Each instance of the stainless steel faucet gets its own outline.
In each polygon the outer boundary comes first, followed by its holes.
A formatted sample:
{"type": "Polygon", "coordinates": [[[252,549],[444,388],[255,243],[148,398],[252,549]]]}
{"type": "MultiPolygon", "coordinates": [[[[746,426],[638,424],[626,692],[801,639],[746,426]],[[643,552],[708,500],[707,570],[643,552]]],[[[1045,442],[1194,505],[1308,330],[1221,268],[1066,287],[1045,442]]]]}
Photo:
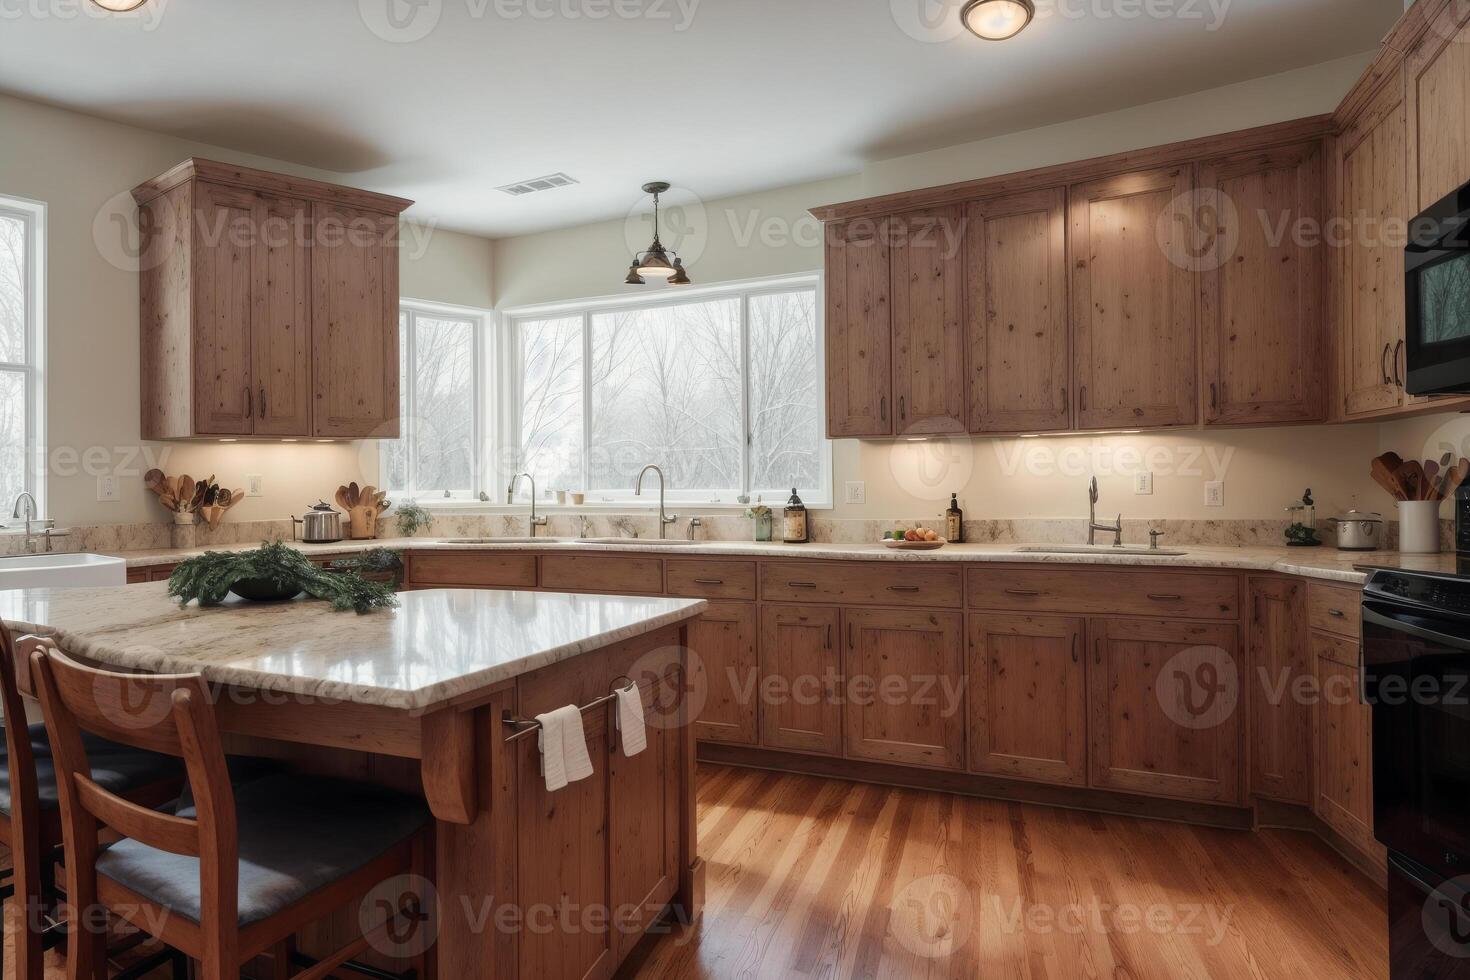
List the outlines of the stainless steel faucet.
{"type": "Polygon", "coordinates": [[[1115,524],[1111,525],[1098,524],[1096,516],[1096,506],[1099,499],[1099,492],[1096,477],[1092,477],[1089,486],[1089,519],[1088,542],[1089,546],[1095,544],[1095,535],[1097,531],[1113,532],[1115,536],[1113,547],[1122,547],[1121,511],[1118,515],[1115,524]]]}
{"type": "Polygon", "coordinates": [[[45,541],[45,551],[50,553],[53,539],[68,536],[68,531],[56,531],[54,519],[38,520],[38,505],[30,491],[23,491],[16,497],[11,518],[24,520],[25,552],[33,554],[38,553],[37,538],[45,541]],[[40,524],[41,528],[40,532],[32,531],[35,524],[40,524]]]}
{"type": "Polygon", "coordinates": [[[529,481],[531,490],[530,497],[529,536],[535,538],[537,527],[545,527],[548,522],[547,517],[537,517],[537,492],[534,477],[527,473],[520,473],[512,476],[511,480],[507,488],[507,506],[513,503],[515,491],[519,480],[523,477],[529,481]]]}
{"type": "Polygon", "coordinates": [[[674,523],[678,520],[678,515],[668,515],[665,511],[665,479],[662,471],[656,464],[648,464],[640,472],[635,483],[635,496],[641,496],[641,488],[644,475],[651,469],[659,476],[659,494],[658,535],[660,540],[664,539],[667,526],[674,523]]]}
{"type": "Polygon", "coordinates": [[[696,537],[696,531],[704,526],[701,518],[696,516],[690,519],[687,531],[688,540],[694,541],[696,537]]]}

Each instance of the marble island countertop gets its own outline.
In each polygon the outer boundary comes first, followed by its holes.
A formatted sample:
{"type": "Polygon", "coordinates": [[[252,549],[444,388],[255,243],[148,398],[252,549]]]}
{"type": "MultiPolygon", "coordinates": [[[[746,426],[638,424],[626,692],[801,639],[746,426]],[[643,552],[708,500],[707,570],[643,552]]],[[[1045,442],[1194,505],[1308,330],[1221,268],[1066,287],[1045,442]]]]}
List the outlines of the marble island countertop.
{"type": "MultiPolygon", "coordinates": [[[[538,541],[481,539],[463,543],[429,536],[315,544],[291,543],[308,554],[342,554],[381,546],[397,550],[452,551],[528,550],[583,553],[634,552],[707,557],[821,558],[838,560],[943,561],[1193,567],[1278,572],[1354,584],[1363,584],[1368,574],[1362,569],[1382,567],[1431,572],[1455,572],[1456,562],[1454,554],[1407,555],[1394,551],[1358,552],[1339,551],[1331,547],[1299,548],[1276,546],[1174,545],[1157,554],[1119,553],[1104,545],[1086,553],[1047,553],[1017,550],[1045,546],[999,543],[949,545],[934,551],[891,550],[880,544],[816,543],[794,545],[740,541],[698,541],[693,543],[632,538],[614,543],[586,543],[571,539],[547,539],[538,541]]],[[[244,544],[183,550],[113,551],[131,567],[152,567],[173,564],[208,550],[245,550],[258,545],[244,544]]],[[[1054,547],[1084,547],[1079,545],[1050,545],[1054,547]]]]}
{"type": "Polygon", "coordinates": [[[0,591],[0,620],[15,632],[52,636],[67,650],[104,665],[149,672],[200,673],[211,683],[399,709],[421,710],[552,664],[698,616],[708,607],[704,600],[461,590],[430,590],[401,593],[397,608],[360,615],[334,611],[324,602],[249,603],[235,598],[218,607],[183,606],[167,596],[162,582],[106,589],[0,591]]]}

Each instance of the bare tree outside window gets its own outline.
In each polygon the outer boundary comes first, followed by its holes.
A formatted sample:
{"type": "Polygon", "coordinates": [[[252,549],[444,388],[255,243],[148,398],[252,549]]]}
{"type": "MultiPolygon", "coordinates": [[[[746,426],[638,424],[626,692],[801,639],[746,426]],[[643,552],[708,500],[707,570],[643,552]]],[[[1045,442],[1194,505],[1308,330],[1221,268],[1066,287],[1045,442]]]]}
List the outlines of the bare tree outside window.
{"type": "Polygon", "coordinates": [[[514,470],[530,472],[542,489],[579,488],[583,485],[582,317],[576,316],[556,319],[522,321],[519,325],[521,388],[521,448],[514,470]]]}
{"type": "Polygon", "coordinates": [[[477,411],[474,388],[474,322],[418,315],[414,324],[414,459],[416,487],[440,494],[447,491],[458,496],[469,496],[474,486],[474,421],[477,411]]]}
{"type": "Polygon", "coordinates": [[[0,214],[0,499],[6,506],[27,488],[27,422],[28,400],[26,376],[27,288],[29,243],[27,239],[27,223],[19,218],[0,214]]]}
{"type": "Polygon", "coordinates": [[[405,491],[409,488],[408,475],[408,452],[407,431],[411,424],[410,390],[408,380],[408,358],[406,353],[410,348],[408,334],[409,314],[401,309],[399,317],[400,349],[401,355],[399,360],[400,424],[400,439],[380,442],[380,466],[384,487],[405,491]]]}
{"type": "Polygon", "coordinates": [[[817,487],[822,480],[819,367],[815,291],[805,290],[752,296],[749,303],[751,486],[755,491],[785,491],[792,487],[817,487]]]}

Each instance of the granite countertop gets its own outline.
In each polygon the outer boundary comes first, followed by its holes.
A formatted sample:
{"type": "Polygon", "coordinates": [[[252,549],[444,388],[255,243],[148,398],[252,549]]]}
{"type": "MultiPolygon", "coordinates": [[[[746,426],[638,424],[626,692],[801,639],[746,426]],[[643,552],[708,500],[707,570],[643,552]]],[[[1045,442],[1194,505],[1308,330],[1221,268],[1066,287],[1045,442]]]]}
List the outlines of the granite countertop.
{"type": "Polygon", "coordinates": [[[106,665],[149,672],[200,672],[208,682],[312,697],[419,711],[551,664],[700,615],[708,606],[701,600],[465,590],[430,590],[401,593],[397,608],[366,613],[335,612],[324,602],[249,603],[233,599],[218,607],[182,606],[167,596],[162,582],[106,589],[0,591],[0,619],[14,631],[52,636],[68,651],[106,665]]]}
{"type": "MultiPolygon", "coordinates": [[[[643,552],[679,556],[812,558],[897,561],[940,561],[1126,565],[1270,571],[1361,585],[1368,578],[1364,568],[1387,567],[1418,571],[1453,573],[1457,568],[1454,554],[1404,555],[1395,551],[1347,552],[1328,547],[1300,548],[1254,546],[1178,545],[1159,555],[1114,553],[1106,545],[1084,554],[1019,552],[1017,544],[955,544],[933,551],[894,550],[875,543],[818,543],[795,545],[733,541],[700,541],[693,544],[631,538],[614,544],[589,544],[567,539],[552,539],[535,542],[479,540],[461,544],[434,537],[345,541],[329,544],[292,544],[308,554],[341,554],[380,546],[397,550],[472,551],[509,550],[587,554],[600,552],[643,552]],[[1168,556],[1170,550],[1186,552],[1181,556],[1168,556]]],[[[168,565],[209,550],[248,550],[258,544],[241,544],[182,550],[170,549],[112,552],[132,567],[168,565]]]]}

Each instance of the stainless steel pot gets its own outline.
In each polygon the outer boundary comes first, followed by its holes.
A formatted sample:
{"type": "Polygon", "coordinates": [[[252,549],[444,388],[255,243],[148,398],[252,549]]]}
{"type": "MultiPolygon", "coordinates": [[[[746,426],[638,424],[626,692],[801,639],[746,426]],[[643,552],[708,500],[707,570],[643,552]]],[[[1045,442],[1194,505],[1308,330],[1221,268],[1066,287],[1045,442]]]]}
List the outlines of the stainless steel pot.
{"type": "Polygon", "coordinates": [[[300,518],[293,517],[293,540],[295,540],[295,525],[301,525],[300,540],[306,543],[332,543],[342,540],[342,515],[322,500],[312,507],[300,518]]]}
{"type": "Polygon", "coordinates": [[[1336,526],[1337,549],[1341,550],[1358,551],[1376,550],[1382,547],[1382,536],[1383,522],[1380,514],[1351,510],[1342,516],[1331,518],[1331,522],[1336,526]]]}

